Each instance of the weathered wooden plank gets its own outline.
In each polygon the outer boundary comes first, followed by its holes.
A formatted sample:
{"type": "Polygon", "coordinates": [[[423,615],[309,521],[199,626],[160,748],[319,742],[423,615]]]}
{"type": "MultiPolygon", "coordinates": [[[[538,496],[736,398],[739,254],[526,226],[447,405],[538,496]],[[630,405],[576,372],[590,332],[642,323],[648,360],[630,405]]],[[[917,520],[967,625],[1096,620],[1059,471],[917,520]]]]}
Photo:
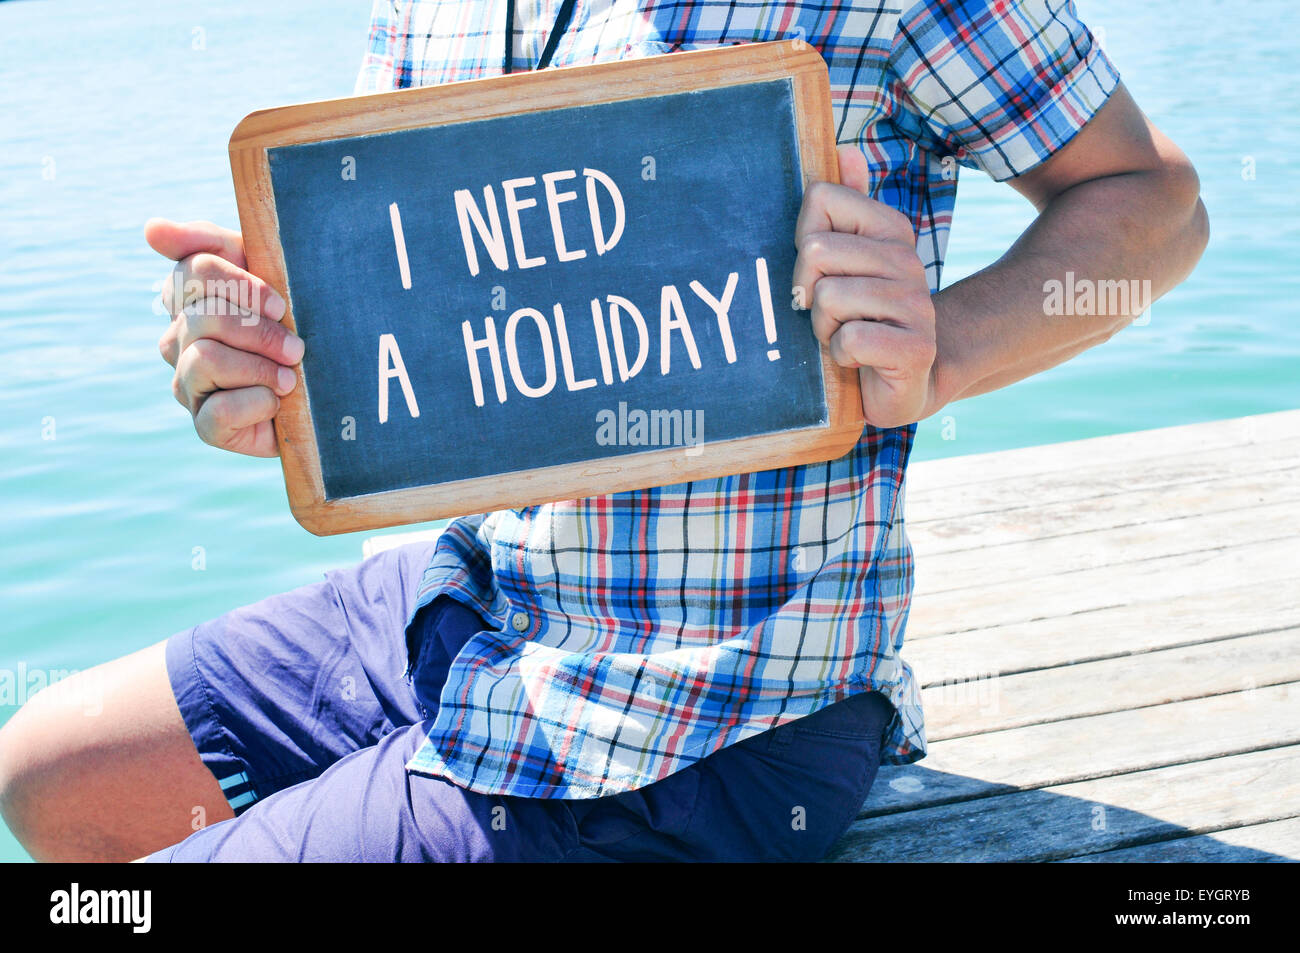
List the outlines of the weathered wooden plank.
{"type": "Polygon", "coordinates": [[[1036,500],[1031,490],[1024,490],[1018,498],[1027,505],[1004,510],[953,517],[944,520],[917,523],[909,518],[907,535],[919,557],[928,559],[935,555],[1004,544],[1066,536],[1232,509],[1244,514],[1250,507],[1296,499],[1300,494],[1300,466],[1281,469],[1267,469],[1222,479],[1146,489],[1120,489],[1107,494],[1053,503],[1036,500]]]}
{"type": "Polygon", "coordinates": [[[909,469],[909,488],[919,494],[949,487],[963,487],[977,482],[1004,483],[1011,479],[1045,473],[1073,470],[1083,461],[1130,462],[1159,459],[1183,453],[1190,447],[1209,452],[1300,437],[1300,409],[1168,427],[1009,450],[957,456],[920,462],[909,469]]]}
{"type": "Polygon", "coordinates": [[[1275,632],[1012,675],[933,685],[922,692],[928,738],[937,741],[1047,722],[1082,717],[1300,681],[1300,628],[1275,632]]]}
{"type": "Polygon", "coordinates": [[[921,632],[955,632],[1092,610],[1117,605],[1131,605],[1138,614],[1140,603],[1174,598],[1182,593],[1208,590],[1243,581],[1274,581],[1300,592],[1295,566],[1300,565],[1300,538],[1293,537],[1232,546],[1203,552],[1156,558],[1120,566],[1107,566],[1040,578],[1027,583],[1015,580],[972,589],[935,593],[913,600],[909,624],[914,639],[921,632]]]}
{"type": "MultiPolygon", "coordinates": [[[[1211,759],[1272,746],[1300,744],[1300,685],[1292,683],[1156,706],[1028,726],[931,744],[927,758],[910,766],[883,766],[864,806],[863,817],[912,810],[945,803],[1155,768],[1182,762],[1211,759]]],[[[1081,683],[1076,690],[1084,693],[1089,687],[1081,683]]]]}
{"type": "Polygon", "coordinates": [[[1118,462],[1080,465],[1067,469],[994,483],[974,482],[968,485],[921,492],[908,487],[906,512],[910,523],[918,525],[980,514],[1026,510],[1053,503],[1090,500],[1133,491],[1177,488],[1186,485],[1216,482],[1267,470],[1294,469],[1300,460],[1300,439],[1245,446],[1221,457],[1196,448],[1160,459],[1126,465],[1118,462]]]}
{"type": "Polygon", "coordinates": [[[903,655],[924,683],[973,679],[1077,663],[1300,626],[1300,600],[1291,584],[1271,581],[1223,589],[1205,589],[1133,606],[1125,605],[962,632],[937,634],[909,624],[903,655]]]}
{"type": "Polygon", "coordinates": [[[1300,816],[1250,826],[1226,829],[1214,833],[1183,837],[1054,861],[1060,863],[1123,863],[1252,862],[1300,862],[1300,816]]]}
{"type": "Polygon", "coordinates": [[[933,552],[914,546],[917,564],[914,595],[918,596],[1106,566],[1117,566],[1154,558],[1300,535],[1300,469],[1295,470],[1297,476],[1280,495],[1295,497],[1242,509],[1193,513],[1106,529],[976,547],[953,552],[933,552]]]}
{"type": "Polygon", "coordinates": [[[1293,817],[1300,813],[1300,744],[1141,771],[856,821],[827,858],[840,861],[1045,861],[1121,848],[1179,834],[1196,834],[1293,817]]]}

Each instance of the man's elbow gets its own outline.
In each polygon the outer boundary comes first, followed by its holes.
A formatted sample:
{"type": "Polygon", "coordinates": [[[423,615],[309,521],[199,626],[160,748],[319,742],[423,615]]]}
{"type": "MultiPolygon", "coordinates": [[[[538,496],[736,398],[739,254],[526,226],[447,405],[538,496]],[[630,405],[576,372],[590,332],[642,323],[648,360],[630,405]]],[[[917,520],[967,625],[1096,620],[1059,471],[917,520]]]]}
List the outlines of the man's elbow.
{"type": "Polygon", "coordinates": [[[1160,184],[1168,232],[1168,259],[1173,266],[1166,278],[1168,288],[1177,285],[1189,275],[1201,258],[1208,244],[1210,231],[1208,211],[1201,197],[1200,180],[1195,168],[1187,157],[1181,154],[1166,161],[1160,171],[1160,184]]]}
{"type": "Polygon", "coordinates": [[[1199,176],[1188,158],[1171,145],[1174,155],[1166,155],[1161,163],[1140,173],[1144,181],[1143,193],[1137,202],[1147,226],[1133,235],[1143,234],[1142,242],[1155,254],[1147,259],[1148,274],[1141,277],[1151,279],[1144,295],[1133,300],[1130,307],[1114,313],[1110,322],[1095,329],[1086,346],[1091,347],[1104,342],[1131,324],[1135,318],[1153,302],[1184,281],[1193,271],[1207,247],[1209,238],[1209,218],[1207,209],[1201,198],[1199,176]]]}

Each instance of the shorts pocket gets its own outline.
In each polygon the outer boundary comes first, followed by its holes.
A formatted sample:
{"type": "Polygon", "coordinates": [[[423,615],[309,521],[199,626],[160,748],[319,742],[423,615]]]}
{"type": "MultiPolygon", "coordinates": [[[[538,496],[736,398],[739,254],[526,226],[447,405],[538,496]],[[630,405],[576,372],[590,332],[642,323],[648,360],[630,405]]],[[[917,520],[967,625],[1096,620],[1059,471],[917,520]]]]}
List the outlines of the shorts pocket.
{"type": "Polygon", "coordinates": [[[884,732],[894,713],[893,705],[879,692],[865,692],[832,704],[811,715],[782,726],[788,733],[788,743],[770,745],[769,754],[786,762],[791,775],[807,778],[800,792],[806,809],[801,819],[807,834],[798,859],[819,861],[844,834],[860,812],[879,770],[884,732]]]}
{"type": "Polygon", "coordinates": [[[686,860],[681,841],[694,814],[700,789],[700,777],[693,765],[642,788],[596,799],[571,802],[571,812],[575,819],[580,847],[604,859],[626,861],[686,860]]]}
{"type": "MultiPolygon", "coordinates": [[[[859,774],[852,784],[845,787],[850,793],[843,801],[841,810],[828,825],[825,834],[817,848],[816,859],[822,859],[847,831],[861,811],[879,769],[881,744],[879,739],[860,738],[853,741],[854,747],[861,746],[850,755],[856,760],[846,762],[857,765],[859,774]]],[[[824,740],[835,740],[846,741],[837,736],[822,736],[824,740]]]]}
{"type": "Polygon", "coordinates": [[[860,693],[834,703],[784,726],[795,736],[858,739],[877,736],[884,731],[895,713],[893,705],[884,694],[872,691],[860,693]]]}
{"type": "Polygon", "coordinates": [[[418,611],[407,630],[408,674],[422,718],[430,718],[438,710],[442,689],[447,679],[452,662],[466,643],[478,633],[493,630],[479,615],[448,595],[442,594],[418,611]]]}

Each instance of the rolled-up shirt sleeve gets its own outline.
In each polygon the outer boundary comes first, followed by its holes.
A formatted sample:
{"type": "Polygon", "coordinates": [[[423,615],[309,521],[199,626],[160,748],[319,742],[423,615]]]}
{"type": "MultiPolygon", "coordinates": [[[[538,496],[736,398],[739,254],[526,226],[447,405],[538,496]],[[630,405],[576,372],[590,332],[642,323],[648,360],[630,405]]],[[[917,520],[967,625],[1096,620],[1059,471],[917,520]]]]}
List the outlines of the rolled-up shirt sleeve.
{"type": "Polygon", "coordinates": [[[1119,83],[1119,74],[1087,27],[1079,20],[1072,0],[920,0],[902,12],[890,60],[891,84],[898,114],[894,123],[929,148],[1001,181],[1026,173],[1069,142],[1104,104],[1119,83]]]}

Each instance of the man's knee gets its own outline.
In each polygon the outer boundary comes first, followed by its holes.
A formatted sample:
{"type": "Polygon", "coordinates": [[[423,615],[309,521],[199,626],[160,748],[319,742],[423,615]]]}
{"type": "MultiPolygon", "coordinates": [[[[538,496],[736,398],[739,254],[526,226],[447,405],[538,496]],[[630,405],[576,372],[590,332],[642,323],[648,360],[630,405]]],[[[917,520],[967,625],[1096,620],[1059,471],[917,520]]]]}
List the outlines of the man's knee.
{"type": "Polygon", "coordinates": [[[200,759],[172,695],[164,660],[163,642],[125,657],[69,676],[36,693],[0,730],[0,815],[23,846],[38,860],[128,860],[177,841],[190,830],[192,811],[201,807],[210,821],[231,815],[219,786],[200,759]]]}
{"type": "Polygon", "coordinates": [[[45,853],[50,834],[67,819],[58,819],[61,802],[58,791],[71,781],[69,774],[85,734],[76,730],[86,716],[84,696],[88,680],[73,675],[38,692],[0,728],[0,816],[18,840],[36,857],[45,853]]]}

